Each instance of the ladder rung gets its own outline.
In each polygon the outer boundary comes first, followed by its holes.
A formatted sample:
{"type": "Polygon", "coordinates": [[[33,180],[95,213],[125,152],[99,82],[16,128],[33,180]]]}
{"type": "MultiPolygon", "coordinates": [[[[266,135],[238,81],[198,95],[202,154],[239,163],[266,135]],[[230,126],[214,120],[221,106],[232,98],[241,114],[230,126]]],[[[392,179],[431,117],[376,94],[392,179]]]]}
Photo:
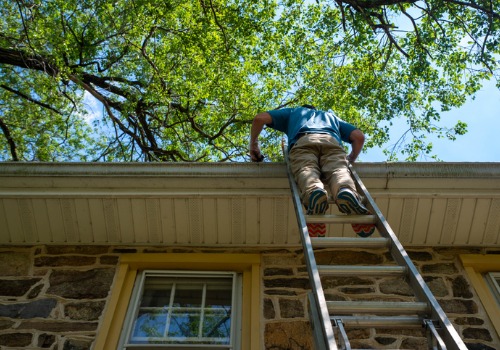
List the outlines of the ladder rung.
{"type": "Polygon", "coordinates": [[[377,221],[377,217],[374,215],[305,215],[306,223],[316,223],[337,224],[375,224],[377,221]]]}
{"type": "Polygon", "coordinates": [[[406,267],[402,266],[393,265],[387,266],[369,266],[347,265],[319,265],[318,270],[322,275],[329,276],[344,276],[348,275],[353,276],[353,275],[358,276],[366,275],[375,276],[400,276],[405,274],[407,270],[406,267]]]}
{"type": "Polygon", "coordinates": [[[388,327],[393,328],[422,328],[423,324],[423,318],[416,316],[336,316],[331,318],[332,322],[333,321],[340,319],[345,327],[363,327],[384,328],[388,327]]]}
{"type": "Polygon", "coordinates": [[[333,248],[337,247],[342,248],[386,248],[389,244],[389,239],[382,237],[365,238],[343,237],[314,237],[310,239],[314,248],[333,248]]]}
{"type": "Polygon", "coordinates": [[[330,314],[347,313],[353,314],[356,313],[377,313],[404,314],[427,313],[429,308],[427,303],[423,302],[395,302],[373,301],[327,301],[327,304],[330,314]]]}

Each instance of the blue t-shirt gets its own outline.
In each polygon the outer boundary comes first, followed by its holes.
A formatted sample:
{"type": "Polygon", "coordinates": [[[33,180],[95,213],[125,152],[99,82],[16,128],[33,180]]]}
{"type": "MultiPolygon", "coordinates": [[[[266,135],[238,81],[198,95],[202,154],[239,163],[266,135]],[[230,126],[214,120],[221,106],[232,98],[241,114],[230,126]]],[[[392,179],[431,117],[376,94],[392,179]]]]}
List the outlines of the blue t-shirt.
{"type": "Polygon", "coordinates": [[[331,111],[323,111],[301,107],[296,108],[285,108],[276,110],[268,111],[272,118],[272,123],[267,126],[287,134],[289,147],[291,147],[297,140],[300,133],[308,132],[328,134],[336,138],[340,145],[342,145],[342,141],[350,143],[349,137],[351,132],[357,128],[339,118],[331,111]]]}

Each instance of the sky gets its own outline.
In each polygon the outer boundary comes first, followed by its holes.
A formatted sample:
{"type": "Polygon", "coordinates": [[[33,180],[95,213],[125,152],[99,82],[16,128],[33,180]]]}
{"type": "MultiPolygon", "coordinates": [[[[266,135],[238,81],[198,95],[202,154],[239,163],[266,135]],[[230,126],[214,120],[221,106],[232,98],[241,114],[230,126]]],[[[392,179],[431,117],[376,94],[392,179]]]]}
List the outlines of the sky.
{"type": "MultiPolygon", "coordinates": [[[[467,102],[460,108],[441,114],[440,125],[453,126],[459,119],[467,124],[467,133],[452,141],[446,139],[430,138],[434,146],[433,153],[441,160],[447,162],[500,162],[500,91],[495,85],[495,81],[491,80],[485,82],[481,90],[476,93],[475,99],[469,98],[467,102]]],[[[382,162],[388,160],[380,148],[373,148],[360,155],[357,160],[367,162],[382,162]]],[[[391,141],[384,146],[390,148],[404,132],[406,124],[402,122],[390,128],[391,141]]],[[[429,158],[422,158],[417,161],[435,161],[429,158]]]]}

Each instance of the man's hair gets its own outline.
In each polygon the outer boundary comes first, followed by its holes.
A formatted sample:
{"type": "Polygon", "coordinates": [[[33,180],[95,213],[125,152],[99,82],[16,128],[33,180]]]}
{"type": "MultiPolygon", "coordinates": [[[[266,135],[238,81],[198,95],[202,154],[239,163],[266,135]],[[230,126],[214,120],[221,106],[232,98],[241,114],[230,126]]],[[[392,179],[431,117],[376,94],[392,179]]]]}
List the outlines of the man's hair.
{"type": "Polygon", "coordinates": [[[302,107],[310,109],[314,109],[315,111],[316,107],[315,106],[307,104],[305,104],[300,107],[302,107]]]}

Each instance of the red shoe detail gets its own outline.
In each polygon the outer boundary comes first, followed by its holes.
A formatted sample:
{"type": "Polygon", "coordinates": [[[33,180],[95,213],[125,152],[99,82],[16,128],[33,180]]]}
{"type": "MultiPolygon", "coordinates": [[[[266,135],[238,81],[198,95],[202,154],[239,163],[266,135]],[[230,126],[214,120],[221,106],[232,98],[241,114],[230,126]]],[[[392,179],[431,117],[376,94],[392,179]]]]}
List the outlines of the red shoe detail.
{"type": "Polygon", "coordinates": [[[326,225],[321,223],[318,224],[314,223],[310,223],[312,224],[307,224],[307,226],[310,238],[311,237],[325,237],[326,235],[326,225]]]}
{"type": "Polygon", "coordinates": [[[352,227],[355,233],[361,237],[365,238],[368,237],[374,233],[375,229],[375,225],[373,224],[352,224],[352,227]]]}

